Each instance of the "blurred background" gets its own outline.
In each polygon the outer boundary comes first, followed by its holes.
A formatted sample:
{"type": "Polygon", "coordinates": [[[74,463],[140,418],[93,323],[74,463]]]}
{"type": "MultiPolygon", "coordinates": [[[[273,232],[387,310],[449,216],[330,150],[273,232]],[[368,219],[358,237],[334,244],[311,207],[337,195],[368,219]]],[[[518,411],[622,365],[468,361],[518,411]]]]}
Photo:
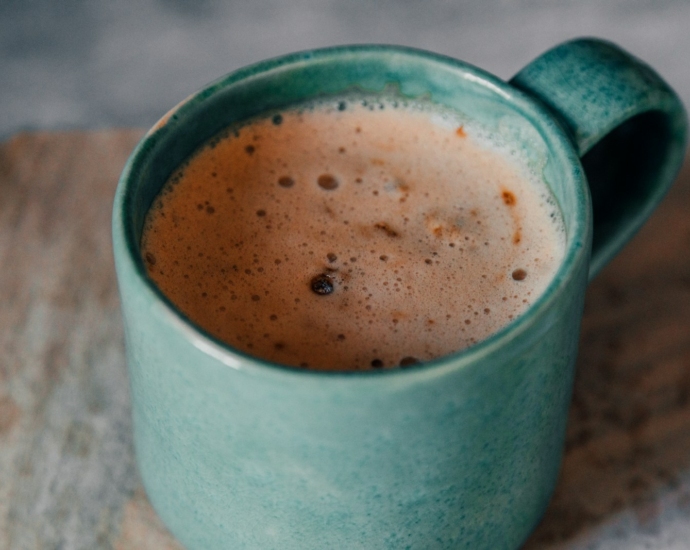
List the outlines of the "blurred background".
{"type": "Polygon", "coordinates": [[[547,48],[567,39],[588,34],[610,39],[652,65],[678,91],[687,106],[690,102],[690,0],[255,0],[251,1],[227,0],[1,0],[0,11],[0,140],[20,130],[117,127],[148,127],[177,102],[210,81],[243,65],[292,51],[346,43],[394,43],[432,50],[468,61],[506,79],[547,48]]]}

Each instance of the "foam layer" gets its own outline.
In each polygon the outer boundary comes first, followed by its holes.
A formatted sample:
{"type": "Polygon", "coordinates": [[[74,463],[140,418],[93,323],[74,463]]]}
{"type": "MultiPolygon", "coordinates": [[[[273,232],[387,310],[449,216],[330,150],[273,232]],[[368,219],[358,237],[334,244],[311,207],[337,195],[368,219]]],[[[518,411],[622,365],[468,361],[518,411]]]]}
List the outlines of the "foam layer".
{"type": "Polygon", "coordinates": [[[561,218],[545,185],[518,164],[475,138],[471,127],[463,126],[448,115],[431,114],[420,109],[367,102],[341,102],[284,112],[218,136],[197,152],[169,181],[147,215],[141,250],[151,279],[191,320],[231,346],[275,362],[302,367],[345,370],[403,366],[452,353],[484,339],[522,313],[546,288],[562,259],[565,245],[561,218]]]}

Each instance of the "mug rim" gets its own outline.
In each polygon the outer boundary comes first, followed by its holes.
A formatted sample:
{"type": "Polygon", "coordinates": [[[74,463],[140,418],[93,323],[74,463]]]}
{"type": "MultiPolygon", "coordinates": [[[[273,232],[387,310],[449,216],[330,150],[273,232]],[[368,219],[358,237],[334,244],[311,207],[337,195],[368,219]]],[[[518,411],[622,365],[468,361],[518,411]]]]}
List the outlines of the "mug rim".
{"type": "MultiPolygon", "coordinates": [[[[195,347],[229,367],[258,374],[300,376],[324,378],[367,378],[383,376],[412,377],[437,374],[441,371],[459,369],[486,359],[527,333],[543,317],[566,288],[581,262],[588,262],[592,235],[592,215],[591,198],[585,175],[573,142],[556,118],[539,101],[488,72],[458,59],[421,49],[387,44],[354,44],[306,50],[275,57],[240,68],[211,82],[179,103],[162,116],[143,136],[130,155],[119,178],[114,200],[112,217],[113,249],[121,292],[142,292],[150,304],[154,305],[167,322],[195,347]],[[548,157],[560,157],[571,170],[563,176],[572,180],[571,191],[576,200],[572,235],[567,233],[565,252],[557,272],[535,302],[513,320],[477,343],[461,350],[408,367],[358,370],[319,370],[276,363],[244,352],[213,336],[189,319],[155,284],[148,276],[140,253],[128,211],[137,178],[137,167],[153,149],[153,145],[174,125],[180,114],[192,113],[216,94],[232,86],[257,77],[270,77],[271,72],[319,61],[364,53],[383,56],[392,54],[416,58],[426,62],[440,64],[456,72],[457,76],[500,96],[511,109],[538,130],[548,149],[548,157]],[[133,281],[136,287],[123,290],[133,281]],[[123,284],[124,276],[129,280],[123,284]]],[[[539,335],[533,335],[526,341],[533,342],[539,335]]]]}

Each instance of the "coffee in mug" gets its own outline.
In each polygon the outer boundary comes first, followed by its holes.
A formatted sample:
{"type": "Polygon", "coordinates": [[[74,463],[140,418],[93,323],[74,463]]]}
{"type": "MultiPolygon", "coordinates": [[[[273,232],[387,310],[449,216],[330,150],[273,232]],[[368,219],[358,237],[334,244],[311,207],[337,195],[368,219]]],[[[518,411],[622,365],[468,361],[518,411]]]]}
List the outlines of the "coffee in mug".
{"type": "Polygon", "coordinates": [[[244,68],[215,82],[174,108],[146,134],[123,170],[113,208],[113,248],[123,311],[137,462],[148,497],[163,521],[187,549],[234,548],[297,550],[331,548],[488,548],[517,549],[542,517],[557,480],[562,455],[586,285],[638,229],[670,186],[685,154],[687,117],[676,95],[651,68],[608,42],[583,38],[557,46],[526,66],[508,83],[459,60],[398,46],[354,45],[292,54],[244,68]],[[387,367],[445,350],[438,342],[467,348],[410,368],[371,368],[375,358],[387,367]],[[217,322],[232,315],[242,342],[223,343],[217,322]],[[288,367],[259,359],[264,339],[272,360],[321,368],[366,369],[337,372],[288,367]],[[167,295],[159,273],[174,274],[189,298],[167,295]],[[488,338],[473,330],[503,310],[505,327],[484,325],[488,338]],[[299,339],[313,356],[287,355],[299,339]],[[564,238],[562,260],[546,244],[564,238]],[[174,256],[164,247],[181,244],[182,255],[174,256]],[[281,334],[273,325],[292,315],[281,334]],[[545,265],[549,249],[556,272],[545,265]],[[169,224],[156,230],[155,216],[169,224]],[[209,317],[193,319],[195,307],[209,317]]]}
{"type": "Polygon", "coordinates": [[[510,323],[538,298],[552,279],[564,256],[565,234],[561,213],[543,179],[519,154],[466,116],[425,103],[365,96],[330,99],[275,112],[225,130],[201,147],[171,176],[147,215],[141,249],[149,275],[165,295],[196,325],[235,348],[270,361],[298,367],[329,370],[359,370],[411,365],[468,348],[510,323]]]}

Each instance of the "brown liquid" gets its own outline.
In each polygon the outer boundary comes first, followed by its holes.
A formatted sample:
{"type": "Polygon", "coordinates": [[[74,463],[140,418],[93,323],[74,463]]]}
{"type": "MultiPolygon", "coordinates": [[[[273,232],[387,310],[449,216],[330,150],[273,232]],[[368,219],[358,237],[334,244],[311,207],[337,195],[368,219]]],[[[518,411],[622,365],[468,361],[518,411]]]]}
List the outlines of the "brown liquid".
{"type": "Polygon", "coordinates": [[[564,241],[561,218],[545,187],[493,148],[478,144],[469,129],[414,108],[375,108],[350,103],[345,111],[327,104],[259,120],[211,141],[171,178],[147,216],[141,248],[150,277],[181,311],[206,331],[236,348],[274,362],[317,369],[353,370],[407,365],[452,353],[486,338],[524,311],[547,287],[564,255],[564,241]]]}

